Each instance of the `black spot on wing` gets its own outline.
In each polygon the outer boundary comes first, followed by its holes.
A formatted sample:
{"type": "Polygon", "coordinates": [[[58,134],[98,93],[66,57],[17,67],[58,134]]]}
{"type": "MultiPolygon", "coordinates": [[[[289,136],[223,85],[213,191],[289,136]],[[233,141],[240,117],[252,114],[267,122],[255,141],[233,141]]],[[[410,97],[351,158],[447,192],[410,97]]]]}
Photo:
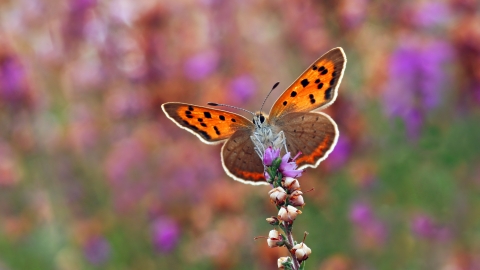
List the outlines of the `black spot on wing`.
{"type": "Polygon", "coordinates": [[[214,127],[215,133],[218,135],[220,135],[220,133],[217,127],[215,125],[214,127]]]}
{"type": "Polygon", "coordinates": [[[232,122],[236,122],[236,121],[233,117],[231,120],[232,122]]]}
{"type": "Polygon", "coordinates": [[[204,116],[207,118],[212,118],[210,112],[204,112],[204,116]]]}
{"type": "Polygon", "coordinates": [[[296,91],[292,91],[291,93],[291,97],[295,97],[297,94],[297,92],[296,91]]]}
{"type": "Polygon", "coordinates": [[[309,82],[308,79],[303,79],[301,82],[302,86],[304,87],[308,86],[309,82]]]}
{"type": "Polygon", "coordinates": [[[331,99],[332,89],[331,87],[329,88],[325,91],[325,96],[323,97],[327,100],[331,99]]]}
{"type": "Polygon", "coordinates": [[[318,84],[317,89],[322,89],[324,84],[323,83],[319,83],[321,84],[318,84]]]}
{"type": "Polygon", "coordinates": [[[199,124],[204,127],[206,127],[208,126],[204,123],[199,124]]]}
{"type": "Polygon", "coordinates": [[[184,120],[183,121],[183,122],[185,126],[190,128],[194,130],[198,130],[199,129],[195,126],[190,124],[188,121],[184,120]]]}
{"type": "Polygon", "coordinates": [[[200,122],[203,122],[203,119],[201,118],[196,119],[200,122]]]}
{"type": "Polygon", "coordinates": [[[282,103],[285,107],[287,105],[287,101],[285,101],[282,103]]]}
{"type": "Polygon", "coordinates": [[[219,118],[220,120],[225,121],[225,117],[222,115],[220,115],[219,118]]]}
{"type": "Polygon", "coordinates": [[[211,136],[205,131],[200,131],[200,133],[205,139],[210,140],[211,138],[211,136]]]}
{"type": "Polygon", "coordinates": [[[189,105],[188,108],[191,112],[192,111],[194,110],[193,106],[189,105]]]}
{"type": "Polygon", "coordinates": [[[328,69],[323,70],[320,74],[322,75],[326,75],[328,73],[328,69]]]}

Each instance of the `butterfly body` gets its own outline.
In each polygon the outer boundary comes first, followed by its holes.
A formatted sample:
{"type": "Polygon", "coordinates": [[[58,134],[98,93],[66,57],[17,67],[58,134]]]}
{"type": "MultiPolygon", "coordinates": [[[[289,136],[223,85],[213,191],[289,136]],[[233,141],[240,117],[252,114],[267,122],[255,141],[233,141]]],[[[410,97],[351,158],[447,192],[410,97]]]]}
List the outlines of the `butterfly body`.
{"type": "Polygon", "coordinates": [[[294,154],[303,153],[296,161],[300,169],[307,167],[317,167],[320,162],[325,159],[335,146],[339,135],[338,129],[334,121],[327,115],[316,110],[324,108],[332,104],[338,94],[338,87],[342,79],[346,63],[346,58],[342,48],[335,48],[326,53],[315,62],[277,99],[268,115],[262,112],[257,112],[251,120],[231,112],[189,104],[173,102],[163,104],[162,108],[168,118],[180,127],[192,133],[205,143],[212,144],[225,142],[221,151],[222,165],[227,174],[236,180],[250,184],[267,184],[264,178],[264,168],[261,158],[264,150],[269,146],[281,148],[294,154]]]}
{"type": "Polygon", "coordinates": [[[251,138],[255,145],[255,149],[257,153],[261,157],[266,148],[270,146],[276,148],[282,148],[282,144],[284,141],[284,137],[283,133],[280,128],[270,123],[268,115],[262,112],[257,112],[254,117],[252,122],[254,123],[255,127],[251,138]]]}

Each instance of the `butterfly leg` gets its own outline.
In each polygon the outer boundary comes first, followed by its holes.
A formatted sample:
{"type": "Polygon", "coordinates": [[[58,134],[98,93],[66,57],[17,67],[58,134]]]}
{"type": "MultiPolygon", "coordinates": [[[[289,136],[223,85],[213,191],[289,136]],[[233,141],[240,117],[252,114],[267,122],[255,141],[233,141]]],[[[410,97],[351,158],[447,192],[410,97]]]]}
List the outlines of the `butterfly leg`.
{"type": "Polygon", "coordinates": [[[251,139],[255,146],[255,150],[257,154],[262,159],[265,151],[267,147],[271,147],[279,149],[281,149],[283,144],[283,148],[284,147],[286,152],[288,152],[285,135],[283,131],[281,131],[277,134],[274,135],[271,131],[272,130],[266,130],[268,131],[261,134],[254,132],[252,136],[250,136],[251,139]]]}
{"type": "Polygon", "coordinates": [[[263,156],[265,151],[265,148],[262,142],[256,133],[254,133],[253,136],[250,136],[251,139],[255,146],[255,148],[254,146],[255,151],[260,158],[261,159],[263,160],[263,156]]]}
{"type": "MultiPolygon", "coordinates": [[[[283,131],[280,131],[278,135],[278,136],[277,140],[281,140],[281,142],[282,142],[285,149],[286,154],[288,151],[286,143],[286,139],[285,135],[283,131]]],[[[279,146],[282,143],[278,143],[279,146]]]]}

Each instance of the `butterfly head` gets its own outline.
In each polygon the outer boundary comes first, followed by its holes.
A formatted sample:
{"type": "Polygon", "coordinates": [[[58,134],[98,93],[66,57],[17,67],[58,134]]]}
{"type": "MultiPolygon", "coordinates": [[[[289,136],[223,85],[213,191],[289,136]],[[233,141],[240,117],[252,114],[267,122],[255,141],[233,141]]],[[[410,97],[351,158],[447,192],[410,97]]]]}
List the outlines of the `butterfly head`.
{"type": "Polygon", "coordinates": [[[268,116],[264,113],[260,111],[258,112],[256,112],[254,116],[252,121],[255,125],[256,126],[260,128],[261,127],[262,127],[267,120],[268,116]]]}

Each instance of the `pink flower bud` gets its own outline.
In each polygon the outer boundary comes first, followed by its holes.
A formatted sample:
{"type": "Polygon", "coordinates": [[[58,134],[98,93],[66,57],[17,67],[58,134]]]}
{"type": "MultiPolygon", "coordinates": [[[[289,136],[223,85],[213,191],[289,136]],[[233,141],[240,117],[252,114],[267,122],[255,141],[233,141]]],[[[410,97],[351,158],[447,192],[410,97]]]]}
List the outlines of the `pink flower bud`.
{"type": "Polygon", "coordinates": [[[294,178],[290,177],[285,177],[284,180],[283,186],[288,190],[291,192],[295,190],[301,189],[300,188],[300,186],[298,180],[294,178]]]}
{"type": "Polygon", "coordinates": [[[305,243],[301,242],[293,247],[291,251],[293,253],[295,253],[295,256],[299,262],[301,262],[307,259],[311,253],[311,249],[307,247],[307,246],[305,243]]]}
{"type": "Polygon", "coordinates": [[[296,190],[290,194],[289,200],[289,204],[293,206],[299,207],[303,207],[305,205],[304,200],[302,194],[303,194],[300,190],[296,190]]]}
{"type": "Polygon", "coordinates": [[[284,243],[282,237],[277,230],[274,229],[269,232],[269,235],[267,241],[268,246],[272,248],[275,247],[282,246],[284,243]]]}
{"type": "Polygon", "coordinates": [[[278,225],[279,223],[279,221],[277,217],[273,216],[271,217],[266,219],[269,224],[272,225],[278,225]]]}
{"type": "Polygon", "coordinates": [[[280,205],[284,204],[285,200],[286,200],[287,194],[283,188],[282,187],[278,187],[269,191],[269,193],[268,193],[272,202],[275,202],[275,204],[280,205]]]}
{"type": "Polygon", "coordinates": [[[290,205],[286,206],[288,207],[281,207],[278,213],[278,219],[283,220],[281,221],[291,222],[295,220],[298,214],[301,214],[302,212],[296,208],[290,205]]]}
{"type": "Polygon", "coordinates": [[[280,257],[277,261],[278,270],[279,269],[285,269],[285,266],[283,264],[289,261],[290,258],[288,257],[280,257]]]}

